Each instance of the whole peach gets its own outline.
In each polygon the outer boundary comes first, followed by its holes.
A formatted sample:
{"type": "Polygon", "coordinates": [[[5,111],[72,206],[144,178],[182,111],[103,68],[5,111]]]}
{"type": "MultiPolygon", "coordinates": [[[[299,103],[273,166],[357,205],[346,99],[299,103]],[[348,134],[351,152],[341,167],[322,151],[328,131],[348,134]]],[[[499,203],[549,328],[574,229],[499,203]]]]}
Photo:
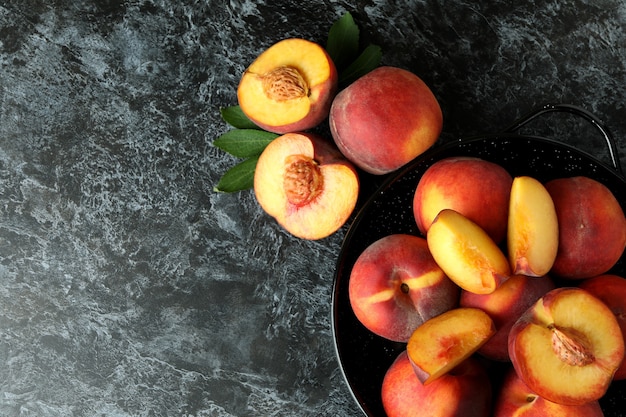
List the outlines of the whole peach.
{"type": "Polygon", "coordinates": [[[459,156],[446,158],[436,162],[428,168],[420,179],[416,188],[413,201],[413,212],[419,230],[425,235],[432,222],[442,209],[452,209],[460,213],[477,224],[497,243],[501,242],[505,237],[508,223],[509,201],[513,178],[502,166],[480,158],[459,156]]]}
{"type": "Polygon", "coordinates": [[[559,229],[559,242],[557,254],[551,273],[563,278],[578,279],[587,278],[608,272],[620,258],[626,246],[626,218],[620,204],[611,191],[604,184],[585,176],[572,177],[555,179],[546,183],[546,187],[552,198],[556,209],[559,229]]]}
{"type": "Polygon", "coordinates": [[[412,72],[396,67],[384,66],[376,69],[363,76],[338,93],[331,106],[329,117],[331,133],[338,147],[345,156],[356,165],[365,171],[374,174],[386,174],[399,168],[415,158],[435,143],[442,129],[443,117],[438,101],[424,81],[412,72]]]}
{"type": "Polygon", "coordinates": [[[384,409],[388,417],[406,417],[413,416],[446,417],[460,416],[467,417],[490,417],[492,393],[492,387],[488,374],[480,363],[474,358],[469,358],[460,364],[452,371],[427,385],[423,385],[414,373],[406,351],[402,351],[387,371],[382,383],[381,396],[384,409]]]}
{"type": "Polygon", "coordinates": [[[416,328],[428,319],[444,312],[457,305],[460,290],[444,273],[431,256],[425,239],[407,234],[394,234],[382,238],[369,245],[359,256],[352,269],[349,282],[349,297],[352,308],[356,316],[363,325],[375,334],[393,341],[406,342],[416,328]]]}

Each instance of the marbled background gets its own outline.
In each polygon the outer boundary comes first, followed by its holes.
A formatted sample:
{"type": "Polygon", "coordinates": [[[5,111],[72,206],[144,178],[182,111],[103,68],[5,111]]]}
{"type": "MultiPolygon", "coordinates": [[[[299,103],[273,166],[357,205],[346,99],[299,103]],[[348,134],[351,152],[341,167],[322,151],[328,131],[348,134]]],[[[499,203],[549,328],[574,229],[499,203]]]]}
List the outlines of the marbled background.
{"type": "MultiPolygon", "coordinates": [[[[92,0],[3,0],[0,11],[0,416],[356,416],[360,413],[345,384],[333,351],[330,304],[335,264],[345,230],[318,242],[301,241],[288,235],[260,210],[251,192],[219,194],[212,191],[220,176],[237,161],[211,145],[214,139],[227,130],[218,108],[236,104],[236,86],[243,69],[264,49],[281,38],[297,36],[324,43],[331,23],[349,10],[361,28],[363,41],[376,43],[383,48],[383,63],[413,70],[431,86],[441,103],[445,118],[443,140],[498,131],[524,113],[548,101],[578,104],[597,114],[617,138],[622,162],[626,165],[626,4],[620,0],[505,1],[342,1],[92,0]]],[[[537,128],[605,158],[602,141],[562,120],[537,128]]]]}

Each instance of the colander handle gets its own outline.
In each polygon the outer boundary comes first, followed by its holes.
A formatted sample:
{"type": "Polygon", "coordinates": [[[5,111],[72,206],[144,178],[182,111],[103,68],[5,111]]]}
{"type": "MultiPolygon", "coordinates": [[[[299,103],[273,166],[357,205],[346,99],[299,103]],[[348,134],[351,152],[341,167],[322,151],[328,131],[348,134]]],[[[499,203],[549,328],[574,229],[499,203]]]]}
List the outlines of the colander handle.
{"type": "Polygon", "coordinates": [[[604,138],[608,148],[609,154],[612,164],[619,174],[623,175],[623,173],[618,153],[617,145],[612,135],[609,131],[599,120],[596,116],[584,109],[574,105],[566,104],[553,104],[549,103],[538,109],[532,111],[522,117],[504,130],[504,133],[514,133],[527,124],[541,115],[552,112],[563,112],[573,114],[583,118],[589,122],[598,129],[604,138]]]}

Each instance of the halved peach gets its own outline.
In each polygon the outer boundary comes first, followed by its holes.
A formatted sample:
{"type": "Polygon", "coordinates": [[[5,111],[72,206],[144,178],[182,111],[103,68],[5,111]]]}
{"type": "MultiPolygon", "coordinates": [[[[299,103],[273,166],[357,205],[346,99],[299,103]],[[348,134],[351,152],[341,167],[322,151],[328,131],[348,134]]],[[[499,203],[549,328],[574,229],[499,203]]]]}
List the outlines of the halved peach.
{"type": "Polygon", "coordinates": [[[612,311],[600,300],[583,289],[571,287],[561,287],[548,292],[523,314],[510,330],[508,343],[510,358],[517,374],[528,387],[539,395],[553,402],[568,405],[578,405],[597,400],[605,394],[624,356],[624,342],[619,325],[612,311]]]}
{"type": "Polygon", "coordinates": [[[318,125],[327,117],[338,86],[338,76],[334,63],[323,47],[306,39],[290,38],[276,43],[263,52],[245,71],[240,81],[237,92],[239,105],[244,113],[256,124],[266,130],[280,134],[306,130],[318,125]]]}
{"type": "Polygon", "coordinates": [[[513,179],[511,190],[508,221],[507,248],[513,274],[522,274],[535,277],[540,277],[546,275],[552,267],[556,258],[559,239],[558,221],[554,204],[550,195],[542,183],[536,179],[528,176],[521,176],[513,179]]]}
{"type": "Polygon", "coordinates": [[[308,239],[319,239],[328,236],[338,230],[347,220],[353,211],[357,201],[359,189],[358,175],[352,164],[328,141],[317,135],[309,133],[288,133],[275,139],[268,145],[260,156],[256,166],[254,178],[254,192],[260,206],[290,233],[297,237],[308,239]]]}
{"type": "Polygon", "coordinates": [[[468,358],[482,346],[496,331],[492,320],[486,312],[476,308],[463,308],[459,307],[448,311],[428,320],[414,330],[407,344],[407,352],[415,373],[420,381],[425,385],[430,383],[444,375],[468,358]]]}
{"type": "Polygon", "coordinates": [[[502,251],[483,229],[465,216],[451,209],[444,209],[436,216],[427,233],[427,242],[432,255],[438,264],[448,277],[463,289],[478,294],[487,294],[492,292],[511,275],[509,262],[506,256],[502,251]]]}

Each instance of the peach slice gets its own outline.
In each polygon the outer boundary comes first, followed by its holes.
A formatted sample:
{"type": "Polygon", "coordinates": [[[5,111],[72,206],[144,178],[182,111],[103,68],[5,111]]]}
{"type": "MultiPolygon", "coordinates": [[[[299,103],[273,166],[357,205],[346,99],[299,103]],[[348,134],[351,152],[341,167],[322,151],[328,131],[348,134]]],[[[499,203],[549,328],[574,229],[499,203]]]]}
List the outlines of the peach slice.
{"type": "Polygon", "coordinates": [[[539,395],[550,401],[566,405],[578,405],[597,400],[605,394],[624,356],[624,342],[619,325],[612,311],[601,301],[585,290],[571,287],[561,287],[548,292],[521,316],[509,332],[509,354],[516,372],[528,387],[539,395]]]}
{"type": "Polygon", "coordinates": [[[503,252],[481,227],[463,215],[451,209],[444,209],[436,216],[427,233],[427,242],[432,255],[447,276],[463,289],[478,294],[487,294],[492,292],[511,275],[509,262],[503,252]]]}
{"type": "Polygon", "coordinates": [[[258,56],[242,75],[237,91],[238,101],[242,111],[256,124],[263,129],[280,134],[305,130],[315,127],[327,118],[338,87],[338,76],[334,63],[323,47],[306,39],[290,38],[275,43],[258,56]]]}
{"type": "Polygon", "coordinates": [[[437,214],[443,209],[452,209],[462,214],[483,228],[496,243],[500,243],[506,235],[512,177],[502,166],[476,157],[455,156],[445,158],[436,162],[427,169],[420,179],[416,188],[413,199],[413,211],[416,223],[420,231],[425,235],[437,214]]]}
{"type": "Polygon", "coordinates": [[[460,289],[444,273],[434,260],[428,249],[426,240],[420,237],[404,234],[394,234],[382,238],[369,245],[358,257],[352,269],[349,282],[349,297],[352,308],[359,321],[372,332],[380,336],[394,341],[407,342],[414,329],[430,318],[457,306],[460,289]]]}
{"type": "Polygon", "coordinates": [[[355,169],[332,144],[321,137],[310,133],[288,133],[273,140],[264,150],[260,156],[256,166],[254,178],[254,190],[257,201],[266,213],[275,218],[278,223],[294,236],[306,239],[320,239],[328,236],[338,230],[347,220],[353,211],[357,201],[359,189],[359,180],[355,169]]]}
{"type": "Polygon", "coordinates": [[[407,352],[403,350],[388,369],[384,377],[381,390],[381,400],[387,417],[427,416],[432,417],[449,417],[453,416],[474,417],[490,417],[491,403],[493,395],[491,382],[486,371],[480,362],[474,358],[469,358],[447,374],[427,385],[422,384],[414,373],[407,352]]]}
{"type": "Polygon", "coordinates": [[[416,329],[410,337],[406,348],[415,373],[419,380],[426,385],[436,380],[450,371],[456,366],[468,358],[482,346],[496,331],[493,321],[488,314],[478,308],[463,308],[459,307],[448,311],[428,320],[416,329]]]}
{"type": "Polygon", "coordinates": [[[435,143],[442,129],[443,118],[440,106],[435,96],[421,78],[407,70],[388,66],[384,66],[373,70],[360,78],[338,93],[331,106],[329,117],[329,123],[332,136],[341,152],[358,167],[371,174],[384,174],[394,171],[421,154],[435,143]]]}
{"type": "Polygon", "coordinates": [[[510,360],[508,350],[508,334],[513,325],[525,311],[529,308],[540,298],[548,292],[556,287],[552,279],[548,276],[540,277],[530,277],[523,275],[513,275],[490,294],[477,294],[467,291],[461,291],[459,307],[468,307],[479,308],[488,313],[494,322],[497,331],[477,352],[490,359],[505,362],[510,360]]]}
{"type": "Polygon", "coordinates": [[[604,416],[603,412],[598,401],[593,401],[580,405],[564,405],[552,402],[540,396],[529,388],[519,377],[513,368],[505,374],[502,386],[495,400],[493,417],[600,417],[604,416]]]}
{"type": "MultiPolygon", "coordinates": [[[[579,284],[579,288],[586,290],[606,304],[613,312],[616,317],[620,327],[625,344],[626,342],[626,279],[620,276],[609,274],[604,274],[584,280],[579,284]]],[[[626,379],[626,360],[624,360],[614,375],[614,380],[622,380],[626,379]]]]}
{"type": "Polygon", "coordinates": [[[626,246],[626,218],[619,203],[611,191],[603,184],[593,179],[581,176],[551,180],[545,184],[555,204],[559,226],[559,248],[551,273],[562,278],[577,279],[587,278],[606,273],[612,268],[622,255],[626,246]]]}
{"type": "Polygon", "coordinates": [[[550,195],[542,183],[534,178],[527,176],[521,176],[513,179],[511,190],[508,223],[507,248],[513,274],[522,274],[535,277],[545,276],[551,269],[556,258],[559,239],[558,221],[554,204],[550,195]]]}

